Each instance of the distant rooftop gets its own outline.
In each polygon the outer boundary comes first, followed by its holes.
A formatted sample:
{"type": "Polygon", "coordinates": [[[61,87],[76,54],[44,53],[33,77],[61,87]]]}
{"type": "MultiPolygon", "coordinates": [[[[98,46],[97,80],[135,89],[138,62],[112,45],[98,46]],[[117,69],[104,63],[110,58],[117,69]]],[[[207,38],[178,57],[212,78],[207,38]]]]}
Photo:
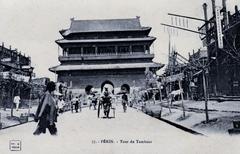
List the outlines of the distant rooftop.
{"type": "Polygon", "coordinates": [[[61,30],[60,33],[65,36],[71,34],[69,33],[88,32],[98,32],[117,31],[125,31],[144,30],[149,29],[149,27],[142,27],[140,23],[140,18],[138,17],[134,18],[124,19],[107,19],[89,20],[77,20],[71,19],[71,23],[70,28],[65,30],[61,30]]]}

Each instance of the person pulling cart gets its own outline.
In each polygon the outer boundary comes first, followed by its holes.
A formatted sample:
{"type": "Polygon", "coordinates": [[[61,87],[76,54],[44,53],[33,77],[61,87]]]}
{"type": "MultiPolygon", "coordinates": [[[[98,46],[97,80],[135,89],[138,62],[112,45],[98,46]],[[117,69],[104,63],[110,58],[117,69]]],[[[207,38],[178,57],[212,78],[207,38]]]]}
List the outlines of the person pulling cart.
{"type": "MultiPolygon", "coordinates": [[[[103,111],[105,118],[109,118],[109,116],[110,110],[112,106],[112,97],[110,95],[110,93],[109,93],[107,88],[105,88],[105,90],[103,94],[103,96],[101,96],[98,107],[98,119],[100,115],[100,111],[103,107],[103,111]]],[[[115,111],[114,113],[114,118],[115,116],[115,111]]]]}

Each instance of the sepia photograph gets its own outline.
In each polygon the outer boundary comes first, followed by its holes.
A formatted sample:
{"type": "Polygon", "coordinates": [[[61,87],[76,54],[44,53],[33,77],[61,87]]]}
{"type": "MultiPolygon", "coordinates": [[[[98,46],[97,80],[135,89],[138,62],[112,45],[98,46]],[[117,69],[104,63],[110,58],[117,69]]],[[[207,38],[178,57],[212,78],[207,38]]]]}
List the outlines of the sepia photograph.
{"type": "Polygon", "coordinates": [[[69,0],[0,0],[0,149],[0,154],[231,154],[240,153],[240,0],[69,0]]]}

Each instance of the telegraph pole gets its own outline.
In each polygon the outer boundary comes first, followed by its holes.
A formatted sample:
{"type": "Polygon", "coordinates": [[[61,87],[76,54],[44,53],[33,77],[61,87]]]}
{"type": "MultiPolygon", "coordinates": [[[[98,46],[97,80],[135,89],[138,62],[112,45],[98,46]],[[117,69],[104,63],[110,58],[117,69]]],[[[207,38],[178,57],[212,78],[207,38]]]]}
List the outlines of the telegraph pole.
{"type": "MultiPolygon", "coordinates": [[[[210,122],[209,121],[208,106],[208,91],[207,84],[208,86],[207,82],[208,80],[206,78],[206,68],[203,68],[202,72],[203,82],[204,97],[205,103],[205,107],[206,123],[210,122]]],[[[207,58],[207,62],[209,62],[209,58],[210,54],[209,47],[210,40],[209,35],[208,18],[207,11],[207,5],[205,2],[203,5],[204,16],[205,22],[206,38],[207,54],[208,54],[207,58]]]]}
{"type": "Polygon", "coordinates": [[[226,1],[228,0],[222,0],[223,12],[224,26],[227,27],[228,27],[229,21],[228,15],[227,12],[226,1]]]}
{"type": "Polygon", "coordinates": [[[207,91],[206,76],[206,72],[205,67],[202,72],[203,78],[203,87],[204,91],[205,105],[205,109],[206,119],[206,123],[210,122],[209,121],[208,106],[208,95],[207,91]]]}

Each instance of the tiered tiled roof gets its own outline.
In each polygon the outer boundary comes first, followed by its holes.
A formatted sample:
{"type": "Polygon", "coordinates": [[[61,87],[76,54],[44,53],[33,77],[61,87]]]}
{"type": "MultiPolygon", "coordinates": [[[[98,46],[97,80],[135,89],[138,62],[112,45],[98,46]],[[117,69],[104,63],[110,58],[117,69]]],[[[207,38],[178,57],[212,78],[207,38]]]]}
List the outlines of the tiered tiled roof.
{"type": "Polygon", "coordinates": [[[91,20],[76,20],[72,19],[71,22],[70,28],[65,30],[61,30],[60,33],[64,36],[66,36],[72,33],[91,32],[102,32],[121,31],[139,31],[152,29],[149,27],[142,27],[140,23],[139,17],[135,18],[123,19],[109,19],[91,20]]]}

